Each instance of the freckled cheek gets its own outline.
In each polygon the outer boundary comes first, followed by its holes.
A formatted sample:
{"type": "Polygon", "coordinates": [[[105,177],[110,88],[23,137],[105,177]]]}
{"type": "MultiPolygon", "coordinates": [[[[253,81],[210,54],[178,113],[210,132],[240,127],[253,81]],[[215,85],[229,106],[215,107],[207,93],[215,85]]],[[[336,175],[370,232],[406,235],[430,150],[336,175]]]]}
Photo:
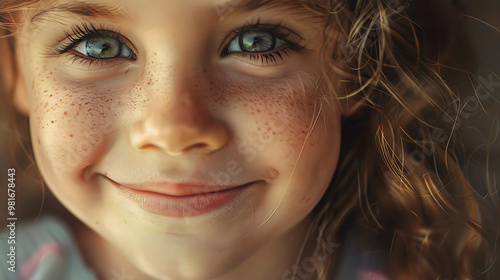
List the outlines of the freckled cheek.
{"type": "Polygon", "coordinates": [[[120,95],[112,94],[103,89],[74,87],[64,84],[42,84],[35,93],[33,114],[31,118],[33,135],[36,135],[38,144],[42,150],[50,157],[54,168],[73,168],[91,161],[93,157],[97,157],[99,152],[109,136],[115,131],[120,124],[120,117],[128,111],[130,106],[120,95]]]}
{"type": "Polygon", "coordinates": [[[311,87],[304,87],[304,83],[300,83],[283,80],[283,81],[260,85],[253,83],[241,83],[227,82],[226,88],[221,88],[216,91],[224,96],[223,102],[223,106],[229,109],[234,120],[233,127],[236,132],[237,137],[253,146],[256,150],[268,155],[272,154],[277,160],[290,159],[296,159],[305,142],[313,120],[318,110],[315,93],[311,87]]]}
{"type": "Polygon", "coordinates": [[[295,161],[303,149],[316,149],[321,143],[321,139],[325,139],[324,130],[315,125],[321,107],[319,99],[317,99],[314,90],[305,88],[305,92],[299,92],[293,88],[284,95],[274,97],[267,102],[262,104],[262,110],[255,115],[256,119],[259,123],[254,138],[262,138],[263,131],[271,134],[271,139],[267,140],[274,145],[269,148],[273,149],[282,150],[280,157],[282,159],[295,161]]]}
{"type": "Polygon", "coordinates": [[[269,148],[275,147],[278,145],[283,148],[288,148],[288,151],[282,153],[281,157],[285,159],[294,155],[297,150],[302,146],[306,139],[314,112],[314,108],[309,106],[305,107],[298,106],[293,100],[287,100],[276,98],[264,103],[254,103],[255,110],[253,116],[254,121],[254,126],[251,132],[250,138],[254,142],[262,144],[268,144],[269,148]]]}

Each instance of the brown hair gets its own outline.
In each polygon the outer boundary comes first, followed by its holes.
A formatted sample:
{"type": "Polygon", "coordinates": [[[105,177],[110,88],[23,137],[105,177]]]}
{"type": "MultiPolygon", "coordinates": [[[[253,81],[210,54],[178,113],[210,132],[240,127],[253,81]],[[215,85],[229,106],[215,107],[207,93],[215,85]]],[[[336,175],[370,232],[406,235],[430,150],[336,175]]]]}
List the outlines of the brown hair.
{"type": "MultiPolygon", "coordinates": [[[[489,186],[488,200],[481,197],[465,177],[459,165],[460,143],[454,115],[450,115],[447,109],[450,104],[463,104],[463,99],[443,77],[447,71],[446,60],[456,51],[451,46],[457,43],[460,27],[456,9],[446,0],[406,1],[362,0],[356,1],[303,0],[298,5],[324,18],[323,71],[323,86],[328,89],[323,97],[325,102],[365,101],[356,112],[343,120],[341,155],[335,176],[325,195],[313,211],[315,219],[310,232],[310,242],[332,235],[341,243],[344,239],[345,228],[361,226],[374,234],[391,239],[389,251],[390,274],[392,279],[470,279],[486,271],[495,260],[498,248],[495,232],[498,228],[499,206],[493,186],[489,186]],[[346,92],[337,92],[339,88],[330,84],[334,80],[340,80],[346,92]],[[419,18],[423,9],[427,18],[419,18]]],[[[2,1],[0,8],[3,23],[11,21],[7,15],[39,1],[2,1]]],[[[333,258],[316,264],[316,278],[323,280],[330,279],[328,267],[338,267],[339,260],[333,258]]],[[[450,73],[450,77],[470,74],[465,71],[450,73]]],[[[469,56],[469,49],[460,49],[465,53],[469,56]]],[[[449,65],[462,68],[467,65],[449,65]]],[[[261,4],[268,1],[253,1],[261,4]]]]}
{"type": "Polygon", "coordinates": [[[7,125],[1,133],[6,136],[1,148],[5,152],[4,163],[10,168],[16,168],[16,183],[18,187],[22,186],[23,191],[17,193],[17,199],[24,202],[17,205],[16,210],[17,217],[21,219],[26,218],[31,218],[35,215],[39,215],[44,207],[43,206],[47,199],[51,202],[56,200],[50,196],[46,196],[45,188],[43,184],[43,180],[36,167],[32,150],[29,129],[29,119],[24,115],[18,112],[13,105],[14,101],[15,80],[17,77],[17,66],[15,63],[15,42],[13,34],[17,31],[16,23],[14,18],[15,12],[22,11],[23,8],[36,4],[38,1],[30,1],[0,0],[0,51],[2,58],[0,61],[0,97],[5,101],[1,104],[0,109],[2,113],[0,116],[0,122],[7,125]]]}
{"type": "MultiPolygon", "coordinates": [[[[500,212],[498,197],[490,179],[487,196],[480,195],[465,177],[458,163],[463,155],[457,122],[458,115],[450,115],[450,106],[464,104],[464,90],[453,90],[453,84],[445,82],[443,76],[451,80],[468,79],[470,75],[465,69],[473,61],[465,59],[452,66],[449,57],[471,57],[458,15],[458,10],[447,1],[406,1],[360,0],[356,1],[328,1],[322,5],[312,0],[305,6],[325,17],[325,38],[331,38],[324,42],[325,80],[343,79],[348,93],[336,93],[334,87],[329,90],[325,100],[362,99],[364,103],[357,113],[343,120],[341,155],[335,177],[325,196],[315,209],[315,223],[311,240],[321,240],[333,232],[341,242],[346,237],[341,234],[345,228],[355,225],[360,226],[381,237],[387,237],[391,240],[389,258],[391,279],[470,279],[486,272],[495,261],[498,253],[497,234],[500,212]],[[461,67],[464,71],[448,71],[454,67],[461,67]],[[335,51],[329,51],[332,44],[335,51]]],[[[320,279],[328,279],[326,265],[339,265],[338,260],[329,264],[320,263],[316,270],[320,279]]]]}

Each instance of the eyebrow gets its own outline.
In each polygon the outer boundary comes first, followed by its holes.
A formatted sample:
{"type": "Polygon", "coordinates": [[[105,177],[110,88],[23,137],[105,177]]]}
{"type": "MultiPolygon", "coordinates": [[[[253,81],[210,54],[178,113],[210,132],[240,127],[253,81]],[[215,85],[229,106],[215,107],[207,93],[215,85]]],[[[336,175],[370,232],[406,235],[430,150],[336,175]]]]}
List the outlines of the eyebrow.
{"type": "Polygon", "coordinates": [[[120,5],[113,6],[109,6],[101,4],[95,3],[92,4],[78,1],[71,1],[73,2],[64,3],[57,5],[40,12],[33,16],[30,20],[32,22],[41,21],[45,19],[51,19],[50,15],[56,13],[68,13],[73,15],[86,17],[101,18],[110,20],[123,19],[128,19],[129,15],[123,11],[120,5]]]}
{"type": "MultiPolygon", "coordinates": [[[[218,13],[219,17],[222,17],[226,14],[242,12],[246,12],[256,10],[263,7],[269,8],[273,8],[278,6],[291,8],[297,5],[300,1],[283,0],[230,0],[220,4],[215,4],[216,0],[214,2],[214,7],[218,13]]],[[[223,0],[218,2],[224,2],[223,0]]]]}

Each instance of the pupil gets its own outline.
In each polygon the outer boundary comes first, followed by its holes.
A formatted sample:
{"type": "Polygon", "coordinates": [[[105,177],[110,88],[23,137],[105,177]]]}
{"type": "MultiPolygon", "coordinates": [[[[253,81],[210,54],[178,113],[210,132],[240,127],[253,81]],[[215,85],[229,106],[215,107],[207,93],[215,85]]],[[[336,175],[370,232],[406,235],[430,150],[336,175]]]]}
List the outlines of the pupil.
{"type": "Polygon", "coordinates": [[[240,37],[240,46],[243,51],[250,52],[265,52],[273,50],[275,45],[275,37],[267,32],[257,31],[249,31],[245,33],[240,37]]]}
{"type": "Polygon", "coordinates": [[[86,44],[87,51],[87,55],[91,57],[98,58],[113,58],[118,56],[120,48],[119,49],[119,44],[116,39],[107,37],[103,37],[101,38],[97,38],[89,39],[86,44]]]}

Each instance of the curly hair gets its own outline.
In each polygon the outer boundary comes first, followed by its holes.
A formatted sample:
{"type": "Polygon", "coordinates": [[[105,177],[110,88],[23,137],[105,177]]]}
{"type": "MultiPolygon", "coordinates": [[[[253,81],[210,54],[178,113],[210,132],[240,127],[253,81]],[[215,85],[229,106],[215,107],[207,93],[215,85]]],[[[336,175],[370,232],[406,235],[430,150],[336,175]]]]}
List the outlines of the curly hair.
{"type": "MultiPolygon", "coordinates": [[[[364,227],[374,234],[391,239],[389,258],[391,279],[470,279],[486,273],[489,267],[495,262],[498,251],[497,234],[500,209],[498,197],[490,179],[487,196],[481,196],[465,177],[459,165],[462,149],[457,122],[458,115],[450,115],[450,105],[462,106],[465,96],[460,96],[453,84],[444,80],[445,73],[453,68],[450,58],[462,52],[464,58],[472,57],[463,36],[457,8],[448,1],[407,1],[361,0],[356,1],[310,1],[304,5],[325,18],[324,67],[324,81],[339,79],[344,83],[345,92],[336,92],[336,87],[330,86],[324,97],[326,101],[362,100],[362,104],[357,113],[343,120],[341,152],[338,169],[327,192],[315,210],[315,222],[311,233],[313,241],[333,233],[342,241],[342,229],[355,225],[364,227]],[[459,42],[461,49],[453,48],[459,42]]],[[[318,279],[327,279],[327,265],[339,266],[337,260],[317,266],[318,279]]],[[[471,76],[466,70],[448,74],[447,78],[458,79],[471,76]]],[[[464,68],[472,61],[463,58],[459,67],[464,68]]]]}
{"type": "MultiPolygon", "coordinates": [[[[324,88],[321,98],[326,103],[345,102],[362,104],[351,114],[343,119],[341,153],[337,171],[325,195],[313,211],[314,219],[307,242],[312,242],[332,235],[340,242],[346,239],[346,228],[361,226],[374,235],[390,239],[389,262],[391,279],[471,279],[487,272],[489,266],[495,262],[498,249],[496,231],[499,227],[500,208],[497,195],[492,185],[488,186],[488,196],[482,196],[471,186],[460,167],[461,143],[455,115],[450,115],[448,108],[452,103],[462,107],[464,98],[453,84],[443,78],[447,72],[451,80],[470,75],[466,70],[451,72],[452,68],[464,68],[472,61],[461,59],[462,65],[452,65],[450,58],[455,55],[460,25],[457,8],[449,1],[441,0],[412,1],[384,0],[302,0],[295,4],[324,19],[324,39],[322,47],[323,68],[319,88],[324,88]]],[[[8,14],[38,3],[38,0],[8,1],[0,1],[3,28],[10,30],[8,14]]],[[[339,266],[339,258],[331,256],[325,262],[316,262],[316,279],[321,280],[331,279],[330,269],[339,266]]],[[[462,52],[469,54],[463,36],[460,42],[462,52]]],[[[261,5],[271,0],[256,0],[247,5],[261,5]]]]}

